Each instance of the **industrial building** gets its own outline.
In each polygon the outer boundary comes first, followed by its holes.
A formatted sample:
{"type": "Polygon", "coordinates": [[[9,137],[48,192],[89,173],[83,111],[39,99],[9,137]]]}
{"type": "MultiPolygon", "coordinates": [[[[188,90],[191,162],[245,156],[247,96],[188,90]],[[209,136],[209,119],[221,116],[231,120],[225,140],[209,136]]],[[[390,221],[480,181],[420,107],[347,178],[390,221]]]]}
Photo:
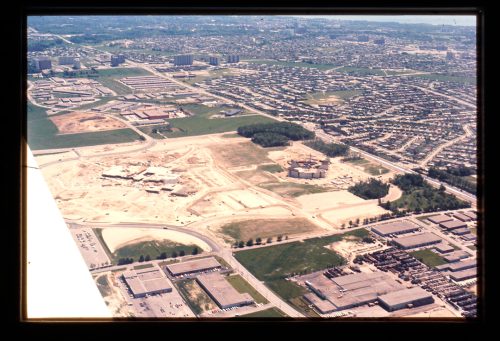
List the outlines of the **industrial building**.
{"type": "Polygon", "coordinates": [[[462,228],[466,228],[467,226],[467,224],[465,222],[453,220],[451,221],[443,222],[439,224],[439,226],[448,230],[452,230],[462,228]]]}
{"type": "Polygon", "coordinates": [[[398,222],[393,222],[387,223],[372,227],[372,231],[383,237],[386,237],[392,234],[402,234],[417,231],[419,228],[419,226],[409,221],[400,221],[398,222]]]}
{"type": "Polygon", "coordinates": [[[434,247],[439,253],[445,254],[451,252],[455,250],[452,246],[446,243],[442,243],[437,245],[434,247]]]}
{"type": "Polygon", "coordinates": [[[469,217],[473,220],[477,220],[477,214],[475,212],[471,211],[466,211],[468,212],[464,212],[463,214],[469,217]]]}
{"type": "Polygon", "coordinates": [[[472,219],[468,216],[464,214],[460,213],[455,213],[453,216],[461,221],[466,222],[471,220],[472,219]]]}
{"type": "Polygon", "coordinates": [[[207,274],[198,275],[196,279],[200,285],[221,309],[225,309],[240,306],[248,305],[254,303],[253,298],[247,293],[240,293],[219,273],[211,273],[207,274]]]}
{"type": "Polygon", "coordinates": [[[454,220],[450,217],[445,215],[437,215],[435,216],[429,217],[428,220],[436,224],[439,224],[445,222],[454,220]]]}
{"type": "Polygon", "coordinates": [[[161,270],[155,267],[134,271],[123,272],[122,277],[135,298],[139,298],[148,295],[170,292],[173,290],[169,280],[162,274],[161,270]]]}
{"type": "Polygon", "coordinates": [[[327,313],[338,310],[342,310],[377,301],[378,296],[394,291],[400,290],[405,287],[393,279],[387,274],[383,272],[376,272],[372,273],[358,273],[336,277],[329,279],[321,273],[315,277],[304,282],[317,296],[307,295],[303,297],[316,307],[316,309],[322,313],[327,313]]]}
{"type": "Polygon", "coordinates": [[[378,298],[380,305],[384,308],[389,311],[394,311],[407,308],[416,307],[424,305],[433,303],[434,299],[430,293],[419,287],[416,287],[408,289],[404,289],[386,294],[382,295],[378,298]]]}
{"type": "Polygon", "coordinates": [[[471,268],[467,269],[450,273],[450,278],[453,280],[458,282],[477,277],[477,268],[471,268]]]}
{"type": "Polygon", "coordinates": [[[239,55],[229,55],[227,59],[227,63],[239,63],[240,59],[239,55]]]}
{"type": "Polygon", "coordinates": [[[395,238],[392,242],[399,247],[405,249],[410,249],[415,248],[422,247],[434,244],[441,243],[442,239],[435,235],[431,233],[423,233],[404,237],[395,238]]]}
{"type": "Polygon", "coordinates": [[[221,264],[213,257],[204,258],[178,263],[166,265],[166,268],[172,276],[177,276],[199,272],[211,270],[221,268],[221,264]]]}
{"type": "Polygon", "coordinates": [[[183,65],[192,65],[193,63],[193,55],[180,55],[178,56],[174,56],[174,65],[178,66],[183,65]]]}
{"type": "Polygon", "coordinates": [[[477,267],[477,262],[475,259],[471,259],[471,260],[455,262],[454,263],[444,264],[436,267],[437,270],[444,271],[448,271],[446,270],[453,272],[461,271],[466,269],[475,268],[477,267]]]}
{"type": "Polygon", "coordinates": [[[470,257],[470,256],[467,252],[460,250],[461,251],[456,251],[448,254],[443,257],[444,260],[449,263],[457,262],[461,260],[462,259],[470,257]]]}

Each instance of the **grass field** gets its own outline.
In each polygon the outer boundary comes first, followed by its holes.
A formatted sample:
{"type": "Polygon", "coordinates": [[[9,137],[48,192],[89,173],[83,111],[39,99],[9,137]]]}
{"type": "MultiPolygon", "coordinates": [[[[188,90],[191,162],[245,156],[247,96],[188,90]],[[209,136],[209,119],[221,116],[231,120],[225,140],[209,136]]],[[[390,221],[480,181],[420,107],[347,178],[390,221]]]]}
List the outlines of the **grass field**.
{"type": "Polygon", "coordinates": [[[121,129],[110,131],[82,133],[77,134],[59,135],[57,128],[47,116],[45,109],[28,103],[27,114],[27,132],[28,144],[32,150],[48,149],[77,147],[107,144],[130,142],[135,141],[139,139],[139,135],[130,129],[121,129]]]}
{"type": "Polygon", "coordinates": [[[335,70],[338,72],[345,73],[350,75],[371,76],[373,75],[378,76],[384,76],[385,74],[383,70],[377,69],[362,68],[350,67],[346,67],[348,66],[337,69],[335,70]]]}
{"type": "Polygon", "coordinates": [[[178,290],[179,288],[179,293],[183,296],[191,310],[197,315],[201,314],[202,312],[217,308],[217,306],[198,284],[195,279],[189,279],[177,282],[176,283],[178,290]]]}
{"type": "Polygon", "coordinates": [[[80,111],[94,108],[105,104],[111,101],[111,100],[115,100],[116,98],[112,96],[108,97],[105,97],[98,100],[94,102],[85,104],[81,106],[74,109],[72,110],[79,111],[80,111]]]}
{"type": "Polygon", "coordinates": [[[268,60],[247,60],[247,62],[255,64],[260,64],[273,65],[287,67],[296,67],[315,68],[321,70],[328,70],[337,67],[337,65],[327,64],[312,64],[300,62],[288,62],[284,61],[268,60]]]}
{"type": "Polygon", "coordinates": [[[222,226],[220,230],[221,232],[237,241],[241,240],[245,241],[259,237],[265,241],[266,238],[271,237],[275,237],[279,235],[291,235],[313,231],[319,228],[304,218],[296,218],[294,219],[257,219],[230,223],[222,226]]]}
{"type": "Polygon", "coordinates": [[[236,74],[229,69],[225,68],[222,69],[216,70],[210,70],[208,75],[196,75],[195,77],[189,78],[182,80],[184,82],[188,84],[192,84],[201,82],[208,79],[215,79],[220,78],[224,76],[231,76],[236,74]]]}
{"type": "Polygon", "coordinates": [[[288,317],[287,315],[277,308],[273,307],[272,308],[244,315],[238,316],[240,317],[236,317],[236,319],[241,318],[281,318],[288,317]]]}
{"type": "Polygon", "coordinates": [[[360,166],[363,170],[365,172],[371,175],[380,175],[385,174],[389,172],[389,170],[384,167],[377,164],[369,161],[363,158],[359,158],[357,159],[343,161],[357,166],[360,166]]]}
{"type": "Polygon", "coordinates": [[[284,170],[280,165],[276,164],[272,164],[268,165],[262,165],[258,166],[258,169],[264,171],[266,171],[272,173],[278,173],[284,171],[284,170]]]}
{"type": "Polygon", "coordinates": [[[170,125],[168,124],[161,124],[157,125],[151,125],[142,127],[138,127],[139,130],[148,135],[156,139],[165,139],[166,134],[170,131],[170,125]],[[155,133],[152,131],[154,130],[158,131],[155,133]]]}
{"type": "Polygon", "coordinates": [[[112,260],[114,264],[121,258],[127,258],[129,257],[134,259],[134,261],[138,261],[141,255],[144,256],[149,255],[151,259],[156,259],[162,252],[166,253],[169,258],[174,250],[178,254],[182,249],[187,255],[191,254],[192,250],[198,246],[194,245],[185,245],[165,240],[163,241],[147,241],[131,244],[118,249],[112,254],[112,260]]]}
{"type": "Polygon", "coordinates": [[[294,242],[250,250],[235,252],[235,256],[237,260],[259,279],[264,281],[270,288],[283,298],[287,300],[300,296],[308,291],[292,282],[284,280],[284,277],[289,275],[317,271],[332,266],[344,264],[345,260],[339,255],[333,251],[324,247],[324,246],[336,241],[343,239],[341,235],[325,238],[315,238],[307,240],[303,242],[294,242]]]}
{"type": "Polygon", "coordinates": [[[213,108],[199,104],[189,104],[181,106],[183,109],[191,112],[194,116],[183,118],[176,118],[168,120],[171,126],[175,130],[166,134],[167,137],[178,137],[200,135],[219,133],[234,131],[239,127],[245,125],[259,123],[267,123],[276,121],[274,119],[259,115],[251,115],[223,118],[215,118],[211,119],[210,116],[217,114],[226,109],[222,107],[215,107],[213,108]]]}
{"type": "Polygon", "coordinates": [[[424,249],[426,250],[422,250],[411,252],[410,254],[425,264],[431,267],[433,267],[447,263],[442,257],[428,249],[424,249]]]}
{"type": "Polygon", "coordinates": [[[239,134],[235,133],[227,133],[229,134],[225,134],[220,137],[224,138],[235,138],[242,137],[239,134]]]}
{"type": "Polygon", "coordinates": [[[343,91],[339,91],[321,92],[308,93],[305,98],[305,102],[309,104],[319,104],[323,103],[325,99],[334,96],[339,99],[341,104],[343,102],[342,100],[361,95],[363,93],[358,90],[347,90],[343,91]]]}
{"type": "Polygon", "coordinates": [[[258,186],[279,194],[284,197],[298,197],[302,195],[312,194],[319,193],[328,192],[331,188],[316,186],[318,185],[301,184],[288,182],[281,183],[263,183],[258,186]]]}
{"type": "Polygon", "coordinates": [[[255,301],[257,303],[261,303],[266,304],[269,302],[246,281],[239,275],[233,275],[231,276],[227,276],[226,279],[239,293],[246,293],[250,294],[255,301]]]}
{"type": "Polygon", "coordinates": [[[139,270],[153,267],[153,264],[147,263],[149,264],[144,264],[132,267],[135,269],[133,270],[139,270]]]}

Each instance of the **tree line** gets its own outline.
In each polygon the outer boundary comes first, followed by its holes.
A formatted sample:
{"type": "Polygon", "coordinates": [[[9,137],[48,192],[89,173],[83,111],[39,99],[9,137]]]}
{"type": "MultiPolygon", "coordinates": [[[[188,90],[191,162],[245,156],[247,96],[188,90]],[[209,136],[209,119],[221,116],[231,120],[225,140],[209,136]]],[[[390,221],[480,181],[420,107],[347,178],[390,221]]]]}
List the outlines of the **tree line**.
{"type": "Polygon", "coordinates": [[[349,148],[347,145],[332,143],[326,143],[319,139],[314,139],[316,140],[305,142],[304,144],[311,148],[321,152],[330,157],[334,157],[348,154],[349,148]]]}
{"type": "Polygon", "coordinates": [[[387,195],[389,190],[389,184],[386,184],[379,180],[373,178],[365,182],[362,181],[348,188],[348,191],[364,199],[374,199],[381,198],[387,195]]]}
{"type": "Polygon", "coordinates": [[[278,122],[274,123],[265,123],[242,126],[237,129],[237,133],[242,136],[253,139],[251,141],[264,147],[268,147],[288,145],[290,140],[307,140],[315,137],[315,133],[308,130],[297,124],[288,122],[278,122]]]}
{"type": "Polygon", "coordinates": [[[475,194],[477,193],[477,185],[463,178],[463,176],[467,176],[472,174],[471,170],[467,168],[447,168],[446,170],[442,170],[435,168],[431,167],[428,171],[428,176],[435,179],[445,182],[453,186],[464,190],[470,193],[475,194]]]}
{"type": "MultiPolygon", "coordinates": [[[[124,258],[120,258],[117,263],[117,265],[121,265],[130,264],[134,262],[134,258],[130,257],[126,257],[124,258]]],[[[179,256],[181,257],[186,255],[186,253],[183,249],[178,252],[174,250],[174,251],[171,252],[170,256],[171,258],[175,258],[179,256]]],[[[140,255],[138,262],[146,262],[151,260],[151,256],[149,255],[140,255]]],[[[168,258],[168,256],[167,252],[163,252],[155,258],[158,260],[160,260],[168,258]]],[[[198,247],[194,247],[191,252],[191,255],[196,255],[200,252],[199,251],[198,247]]]]}

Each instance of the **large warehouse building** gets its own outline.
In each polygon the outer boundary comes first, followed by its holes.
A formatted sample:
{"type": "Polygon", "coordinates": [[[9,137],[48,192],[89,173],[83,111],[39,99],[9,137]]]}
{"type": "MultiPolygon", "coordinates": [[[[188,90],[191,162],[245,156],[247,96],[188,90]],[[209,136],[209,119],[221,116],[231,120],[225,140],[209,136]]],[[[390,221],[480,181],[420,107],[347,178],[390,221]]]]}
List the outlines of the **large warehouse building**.
{"type": "Polygon", "coordinates": [[[453,220],[452,221],[444,222],[439,224],[439,226],[448,230],[453,230],[461,228],[467,228],[467,224],[465,222],[453,220]]]}
{"type": "Polygon", "coordinates": [[[194,273],[198,272],[211,270],[221,268],[221,264],[213,257],[204,258],[178,263],[166,265],[166,268],[172,276],[177,276],[194,273]]]}
{"type": "Polygon", "coordinates": [[[441,243],[442,239],[435,235],[431,233],[423,233],[415,235],[402,237],[393,239],[393,243],[399,247],[403,249],[410,249],[415,248],[422,247],[434,244],[441,243]]]}
{"type": "Polygon", "coordinates": [[[422,306],[423,305],[430,304],[434,302],[432,295],[423,289],[419,287],[413,287],[415,288],[401,290],[382,295],[379,298],[379,302],[382,307],[389,311],[393,311],[402,309],[406,308],[422,306]]]}
{"type": "Polygon", "coordinates": [[[196,277],[197,281],[200,285],[215,302],[222,309],[252,304],[254,302],[252,297],[247,293],[240,293],[219,273],[210,273],[208,274],[203,274],[196,277]]]}
{"type": "Polygon", "coordinates": [[[149,268],[138,271],[128,271],[123,273],[122,277],[135,298],[139,298],[148,295],[170,292],[173,290],[169,280],[163,274],[160,269],[153,267],[154,268],[149,268]]]}
{"type": "Polygon", "coordinates": [[[387,223],[372,227],[372,231],[376,233],[381,236],[385,237],[394,234],[402,234],[417,231],[419,228],[419,226],[409,221],[401,221],[397,222],[393,222],[387,223]]]}
{"type": "Polygon", "coordinates": [[[387,274],[382,272],[376,272],[372,273],[357,273],[328,279],[325,275],[320,274],[304,283],[317,295],[308,294],[303,297],[316,307],[316,309],[322,313],[329,313],[338,310],[342,310],[377,301],[378,296],[394,291],[404,289],[403,285],[398,283],[387,274]]]}
{"type": "Polygon", "coordinates": [[[444,215],[437,215],[435,216],[429,217],[428,220],[436,224],[440,224],[440,223],[448,221],[452,221],[453,220],[451,217],[444,215]]]}

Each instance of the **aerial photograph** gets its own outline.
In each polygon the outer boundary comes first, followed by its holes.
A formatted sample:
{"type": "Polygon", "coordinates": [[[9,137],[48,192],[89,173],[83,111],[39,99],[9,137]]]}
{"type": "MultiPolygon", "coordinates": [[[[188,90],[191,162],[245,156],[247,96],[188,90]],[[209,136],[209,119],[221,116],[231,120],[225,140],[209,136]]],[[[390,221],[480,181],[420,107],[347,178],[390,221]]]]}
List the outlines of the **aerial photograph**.
{"type": "Polygon", "coordinates": [[[475,15],[362,15],[49,15],[27,17],[27,146],[74,241],[88,272],[112,318],[192,320],[333,319],[465,320],[478,318],[478,219],[478,134],[477,28],[475,15]]]}

